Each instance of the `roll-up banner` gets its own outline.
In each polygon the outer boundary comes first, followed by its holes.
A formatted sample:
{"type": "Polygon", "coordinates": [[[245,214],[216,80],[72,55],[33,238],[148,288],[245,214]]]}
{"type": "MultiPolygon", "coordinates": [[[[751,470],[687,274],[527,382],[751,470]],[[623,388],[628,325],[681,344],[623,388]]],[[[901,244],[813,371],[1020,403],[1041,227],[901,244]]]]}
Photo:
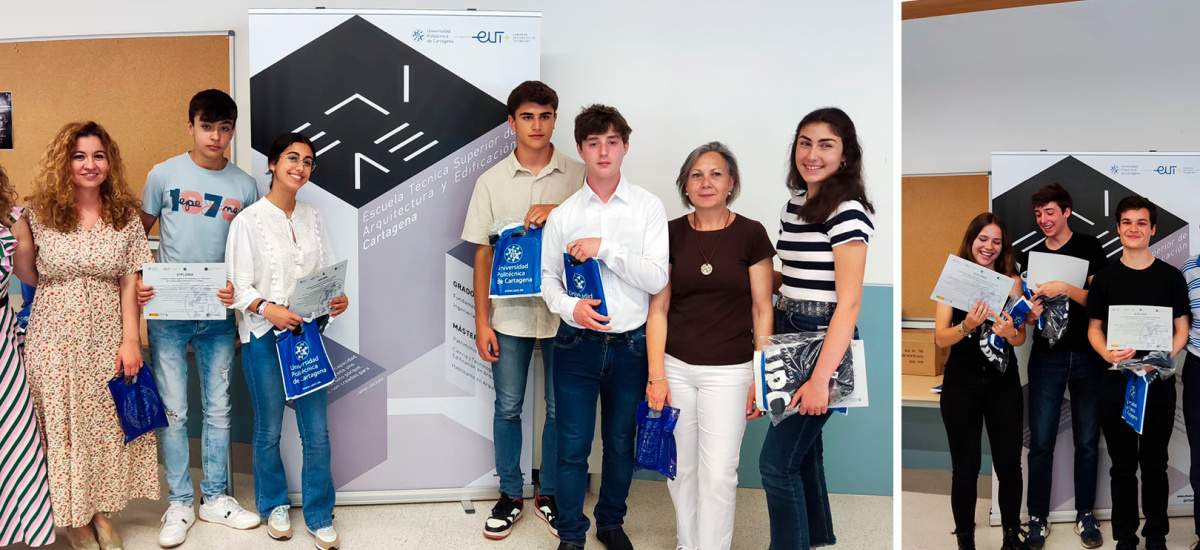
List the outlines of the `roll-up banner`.
{"type": "MultiPolygon", "coordinates": [[[[1135,194],[1149,198],[1158,208],[1156,231],[1150,242],[1150,251],[1156,257],[1178,268],[1200,247],[1200,201],[1195,199],[1200,190],[1200,153],[993,153],[990,192],[992,211],[1004,218],[1018,255],[1045,240],[1034,219],[1031,196],[1041,186],[1059,182],[1071,195],[1074,205],[1069,224],[1072,231],[1097,237],[1110,261],[1118,261],[1122,249],[1113,216],[1116,205],[1124,197],[1135,194]]],[[[1074,452],[1069,392],[1063,400],[1055,449],[1049,520],[1053,522],[1073,522],[1076,515],[1074,497],[1074,452]]],[[[1176,384],[1177,406],[1169,449],[1169,515],[1191,515],[1195,494],[1187,479],[1191,461],[1182,412],[1182,384],[1176,384]]],[[[1098,518],[1107,519],[1112,505],[1109,472],[1111,461],[1102,435],[1099,450],[1097,490],[1094,508],[1098,518]]],[[[1026,389],[1030,340],[1017,350],[1022,382],[1026,389]]],[[[992,525],[1000,525],[997,482],[993,474],[992,525]]],[[[1028,406],[1027,402],[1022,456],[1027,457],[1029,447],[1028,406]]],[[[1023,460],[1023,474],[1028,478],[1027,460],[1023,460]]],[[[1184,356],[1182,352],[1176,359],[1180,365],[1184,356]]]]}
{"type": "MultiPolygon", "coordinates": [[[[262,194],[268,192],[267,155],[273,139],[293,130],[311,138],[317,165],[298,198],[319,208],[331,233],[335,258],[349,261],[346,288],[351,308],[328,327],[324,341],[338,377],[328,392],[328,425],[332,448],[332,472],[340,504],[427,501],[495,497],[498,486],[494,461],[492,368],[475,353],[472,266],[475,246],[460,239],[466,208],[478,175],[513,152],[516,140],[507,123],[506,98],[515,85],[540,76],[541,14],[524,12],[250,9],[249,34],[253,168],[262,194]]],[[[294,501],[298,502],[303,452],[290,408],[285,417],[281,448],[294,501]]],[[[527,494],[531,489],[533,393],[531,384],[524,402],[522,467],[527,494]]]]}

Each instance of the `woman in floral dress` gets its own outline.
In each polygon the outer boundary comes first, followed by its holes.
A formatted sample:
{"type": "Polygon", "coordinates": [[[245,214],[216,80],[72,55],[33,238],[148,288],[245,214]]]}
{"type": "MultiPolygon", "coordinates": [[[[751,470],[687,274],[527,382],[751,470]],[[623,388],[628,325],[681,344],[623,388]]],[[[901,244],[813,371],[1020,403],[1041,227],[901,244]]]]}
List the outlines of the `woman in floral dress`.
{"type": "MultiPolygon", "coordinates": [[[[34,547],[50,544],[55,540],[45,462],[26,376],[17,344],[16,313],[5,300],[0,300],[0,435],[0,547],[22,542],[34,547]]],[[[14,206],[17,196],[4,171],[0,166],[0,211],[9,213],[0,223],[0,295],[6,296],[13,271],[23,280],[36,281],[37,273],[32,271],[33,243],[29,225],[22,208],[14,206]],[[14,262],[14,257],[21,257],[24,261],[14,262]]]]}
{"type": "Polygon", "coordinates": [[[29,221],[36,247],[36,269],[39,280],[26,338],[26,367],[46,449],[55,524],[67,528],[67,537],[73,548],[121,549],[121,541],[106,513],[121,511],[131,498],[159,498],[156,438],[151,432],[126,445],[107,382],[117,376],[133,376],[142,363],[136,281],[143,264],[153,261],[137,215],[138,201],[128,188],[117,144],[98,123],[70,123],[58,133],[41,160],[30,205],[29,221]]]}

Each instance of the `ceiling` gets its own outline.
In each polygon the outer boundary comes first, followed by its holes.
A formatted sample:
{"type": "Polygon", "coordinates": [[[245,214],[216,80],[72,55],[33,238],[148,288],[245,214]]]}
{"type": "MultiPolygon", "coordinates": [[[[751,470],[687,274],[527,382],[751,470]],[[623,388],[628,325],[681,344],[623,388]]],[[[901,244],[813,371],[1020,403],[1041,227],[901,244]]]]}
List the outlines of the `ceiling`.
{"type": "Polygon", "coordinates": [[[915,19],[967,13],[1020,7],[1080,1],[1084,0],[904,0],[902,4],[902,20],[915,19]]]}

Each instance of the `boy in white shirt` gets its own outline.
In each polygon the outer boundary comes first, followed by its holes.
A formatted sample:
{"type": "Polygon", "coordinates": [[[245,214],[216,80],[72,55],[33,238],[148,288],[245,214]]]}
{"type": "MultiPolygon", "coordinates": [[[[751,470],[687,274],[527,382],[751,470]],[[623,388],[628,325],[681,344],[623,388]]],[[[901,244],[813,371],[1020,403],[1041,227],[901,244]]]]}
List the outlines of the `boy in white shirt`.
{"type": "Polygon", "coordinates": [[[645,394],[648,372],[645,333],[650,297],[665,288],[668,280],[668,232],[665,210],[658,196],[628,182],[621,174],[621,163],[628,150],[631,128],[615,108],[592,104],[575,118],[575,136],[578,150],[587,167],[586,185],[550,213],[543,237],[542,262],[542,289],[548,307],[562,319],[554,344],[554,379],[558,441],[559,550],[582,549],[590,523],[583,513],[589,455],[594,434],[597,399],[601,407],[601,434],[604,452],[601,490],[596,508],[597,538],[611,550],[627,550],[633,548],[622,527],[635,460],[635,416],[637,404],[645,394]],[[571,297],[564,279],[564,251],[581,262],[595,257],[599,264],[608,316],[596,312],[601,301],[571,297]]]}

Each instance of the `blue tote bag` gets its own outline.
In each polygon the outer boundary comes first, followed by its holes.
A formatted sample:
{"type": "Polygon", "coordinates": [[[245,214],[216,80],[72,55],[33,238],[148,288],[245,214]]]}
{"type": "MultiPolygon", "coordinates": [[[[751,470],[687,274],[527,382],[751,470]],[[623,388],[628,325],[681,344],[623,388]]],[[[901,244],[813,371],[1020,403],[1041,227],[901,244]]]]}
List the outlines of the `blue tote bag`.
{"type": "Polygon", "coordinates": [[[489,294],[490,298],[533,297],[541,296],[541,250],[542,228],[530,228],[526,230],[522,225],[501,232],[495,246],[489,294]]]}
{"type": "Polygon", "coordinates": [[[599,270],[599,264],[595,258],[590,258],[586,261],[580,262],[569,254],[564,253],[564,279],[566,291],[569,296],[582,299],[598,299],[601,303],[594,310],[601,315],[607,316],[608,312],[599,270]]]}
{"type": "Polygon", "coordinates": [[[150,369],[143,363],[137,374],[132,378],[119,377],[109,381],[107,385],[112,396],[125,438],[126,445],[142,435],[155,429],[168,427],[168,421],[162,401],[150,369]]]}
{"type": "Polygon", "coordinates": [[[680,413],[679,409],[664,405],[661,411],[652,410],[646,401],[638,403],[637,414],[637,430],[635,470],[646,469],[655,471],[673,480],[677,470],[677,449],[673,432],[680,413]]]}
{"type": "Polygon", "coordinates": [[[292,400],[321,389],[331,384],[335,378],[335,373],[324,347],[317,320],[307,321],[293,331],[276,331],[276,346],[282,373],[285,396],[286,400],[292,400]]]}

